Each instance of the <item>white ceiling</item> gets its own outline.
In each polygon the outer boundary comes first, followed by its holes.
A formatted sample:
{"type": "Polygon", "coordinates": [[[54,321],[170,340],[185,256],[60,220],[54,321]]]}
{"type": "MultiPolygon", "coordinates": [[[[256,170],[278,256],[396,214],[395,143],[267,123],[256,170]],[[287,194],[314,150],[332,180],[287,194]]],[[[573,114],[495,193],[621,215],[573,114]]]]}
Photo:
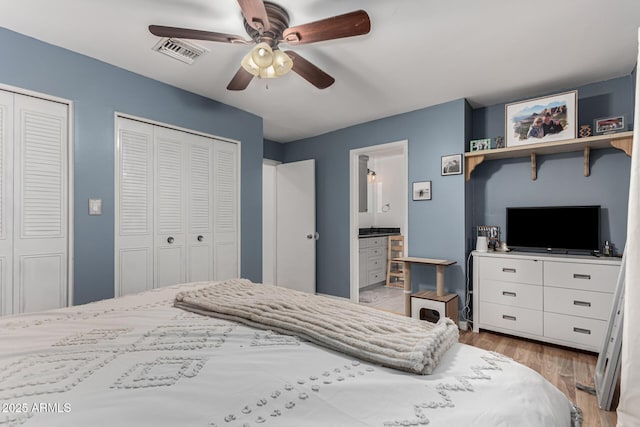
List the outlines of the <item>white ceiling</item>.
{"type": "Polygon", "coordinates": [[[640,24],[640,0],[539,0],[532,2],[516,0],[274,0],[289,11],[292,26],[360,9],[366,10],[371,18],[371,33],[364,36],[299,46],[293,49],[334,77],[337,82],[328,89],[318,90],[293,72],[277,80],[253,80],[245,91],[235,92],[225,90],[249,46],[197,41],[209,51],[191,66],[152,51],[159,38],[147,32],[148,25],[153,24],[222,32],[246,36],[236,0],[6,0],[0,2],[0,26],[13,30],[242,109],[264,118],[264,138],[285,142],[316,135],[340,128],[461,98],[467,98],[474,108],[569,88],[630,74],[637,59],[637,29],[640,24]]]}

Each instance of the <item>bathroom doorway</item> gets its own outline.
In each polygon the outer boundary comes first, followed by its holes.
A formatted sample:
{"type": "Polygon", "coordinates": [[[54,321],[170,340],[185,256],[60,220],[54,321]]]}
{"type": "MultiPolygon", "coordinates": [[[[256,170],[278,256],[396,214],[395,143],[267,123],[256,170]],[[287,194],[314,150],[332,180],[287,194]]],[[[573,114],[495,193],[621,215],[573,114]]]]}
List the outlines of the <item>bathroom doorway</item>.
{"type": "Polygon", "coordinates": [[[408,249],[408,140],[350,150],[350,300],[376,308],[404,314],[404,294],[402,282],[387,283],[388,240],[391,235],[401,235],[404,239],[404,247],[408,249]]]}

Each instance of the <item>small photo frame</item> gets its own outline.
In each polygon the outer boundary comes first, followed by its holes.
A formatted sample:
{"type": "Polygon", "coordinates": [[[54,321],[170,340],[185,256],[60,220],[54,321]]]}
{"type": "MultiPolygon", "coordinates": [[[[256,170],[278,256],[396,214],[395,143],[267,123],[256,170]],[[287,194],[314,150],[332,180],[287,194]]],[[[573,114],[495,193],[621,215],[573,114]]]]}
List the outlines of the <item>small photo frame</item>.
{"type": "Polygon", "coordinates": [[[413,182],[413,201],[427,200],[431,200],[432,196],[431,189],[431,181],[425,181],[421,182],[413,182]]]}
{"type": "Polygon", "coordinates": [[[452,154],[452,155],[441,156],[441,174],[442,176],[462,174],[462,154],[452,154]]]}
{"type": "Polygon", "coordinates": [[[619,116],[610,117],[595,119],[594,122],[594,135],[600,135],[619,132],[626,130],[625,122],[625,118],[624,114],[619,116]]]}
{"type": "Polygon", "coordinates": [[[575,139],[577,132],[577,91],[572,91],[550,96],[537,98],[505,105],[505,113],[506,121],[505,126],[506,146],[510,147],[562,140],[575,139]]]}
{"type": "Polygon", "coordinates": [[[491,139],[480,139],[476,140],[471,140],[470,143],[470,152],[478,151],[487,150],[491,149],[491,139]]]}

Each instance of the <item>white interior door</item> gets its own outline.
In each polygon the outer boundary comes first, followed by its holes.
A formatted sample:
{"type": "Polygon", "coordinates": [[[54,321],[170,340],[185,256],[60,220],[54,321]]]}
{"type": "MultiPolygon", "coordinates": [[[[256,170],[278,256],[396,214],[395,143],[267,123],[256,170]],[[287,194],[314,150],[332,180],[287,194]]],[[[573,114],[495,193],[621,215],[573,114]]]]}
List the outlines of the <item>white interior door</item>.
{"type": "Polygon", "coordinates": [[[31,312],[67,306],[68,278],[67,268],[68,238],[68,172],[67,150],[68,144],[68,105],[16,94],[14,100],[15,110],[14,177],[14,276],[14,313],[31,312]]]}
{"type": "Polygon", "coordinates": [[[283,164],[277,166],[276,187],[276,244],[277,248],[276,261],[276,274],[277,286],[285,287],[311,293],[316,293],[316,241],[317,237],[315,219],[315,159],[283,164]]]}

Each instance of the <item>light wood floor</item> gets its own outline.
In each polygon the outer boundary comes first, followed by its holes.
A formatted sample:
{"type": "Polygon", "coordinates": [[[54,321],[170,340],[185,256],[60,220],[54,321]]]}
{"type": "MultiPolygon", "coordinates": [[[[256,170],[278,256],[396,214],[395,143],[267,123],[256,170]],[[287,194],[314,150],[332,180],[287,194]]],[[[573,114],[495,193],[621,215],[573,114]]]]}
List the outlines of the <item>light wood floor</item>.
{"type": "Polygon", "coordinates": [[[387,311],[393,312],[397,314],[404,315],[404,294],[402,288],[389,287],[382,285],[373,287],[361,289],[360,292],[360,303],[371,307],[387,311]]]}
{"type": "MultiPolygon", "coordinates": [[[[531,368],[539,373],[564,393],[571,401],[576,403],[583,411],[584,427],[615,427],[617,419],[616,411],[603,411],[598,408],[596,397],[575,388],[576,382],[593,387],[593,377],[597,359],[595,354],[560,347],[489,332],[474,333],[470,331],[460,332],[460,342],[484,349],[501,353],[531,368]]],[[[618,398],[614,397],[614,408],[618,398]]]]}

